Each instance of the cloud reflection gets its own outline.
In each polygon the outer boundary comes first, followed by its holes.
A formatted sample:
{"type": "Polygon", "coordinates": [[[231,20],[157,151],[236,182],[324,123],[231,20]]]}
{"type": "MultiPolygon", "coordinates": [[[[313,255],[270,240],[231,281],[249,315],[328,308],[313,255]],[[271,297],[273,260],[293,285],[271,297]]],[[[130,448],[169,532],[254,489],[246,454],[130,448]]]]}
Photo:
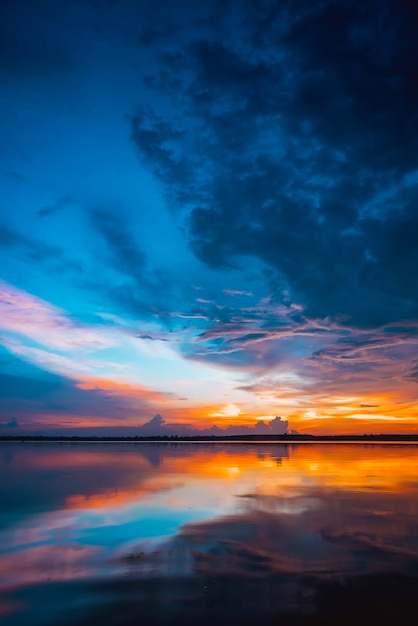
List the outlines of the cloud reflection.
{"type": "Polygon", "coordinates": [[[104,622],[100,606],[104,597],[112,596],[111,610],[119,615],[121,626],[131,626],[142,616],[149,623],[164,623],[164,619],[192,623],[208,611],[215,618],[232,618],[232,610],[241,595],[238,613],[254,624],[260,612],[268,619],[282,615],[314,614],[331,590],[348,590],[360,580],[383,586],[380,576],[412,580],[412,590],[418,570],[418,541],[415,528],[418,515],[418,447],[411,445],[383,445],[157,444],[114,445],[2,445],[1,466],[5,479],[0,488],[3,504],[0,561],[0,587],[12,604],[23,599],[29,608],[16,612],[21,624],[49,623],[34,598],[43,597],[45,585],[59,585],[64,598],[72,594],[73,584],[84,584],[78,591],[92,611],[91,624],[104,622]]]}

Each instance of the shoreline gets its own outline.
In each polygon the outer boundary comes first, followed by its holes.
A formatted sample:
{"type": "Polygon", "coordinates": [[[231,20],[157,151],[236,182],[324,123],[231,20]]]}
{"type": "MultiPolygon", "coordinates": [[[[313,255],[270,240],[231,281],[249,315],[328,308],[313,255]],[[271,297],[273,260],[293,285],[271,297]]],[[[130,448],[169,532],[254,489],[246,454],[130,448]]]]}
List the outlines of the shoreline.
{"type": "Polygon", "coordinates": [[[256,435],[236,436],[156,436],[142,437],[136,436],[130,437],[74,436],[44,436],[40,435],[0,436],[0,442],[44,442],[95,443],[150,443],[154,442],[167,443],[235,443],[343,443],[405,443],[418,444],[418,434],[401,435],[387,434],[367,435],[322,435],[268,435],[260,436],[256,435]]]}

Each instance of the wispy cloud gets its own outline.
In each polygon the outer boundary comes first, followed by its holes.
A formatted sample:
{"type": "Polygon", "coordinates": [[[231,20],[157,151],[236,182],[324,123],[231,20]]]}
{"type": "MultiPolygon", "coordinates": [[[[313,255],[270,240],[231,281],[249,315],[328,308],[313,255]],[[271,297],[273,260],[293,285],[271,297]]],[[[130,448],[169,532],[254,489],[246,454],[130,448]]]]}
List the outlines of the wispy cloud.
{"type": "Polygon", "coordinates": [[[71,320],[62,310],[34,296],[16,288],[0,280],[0,328],[15,334],[22,335],[39,344],[60,350],[70,350],[76,348],[82,348],[88,351],[94,351],[112,346],[114,342],[110,336],[106,336],[104,332],[98,332],[91,328],[71,320]]]}

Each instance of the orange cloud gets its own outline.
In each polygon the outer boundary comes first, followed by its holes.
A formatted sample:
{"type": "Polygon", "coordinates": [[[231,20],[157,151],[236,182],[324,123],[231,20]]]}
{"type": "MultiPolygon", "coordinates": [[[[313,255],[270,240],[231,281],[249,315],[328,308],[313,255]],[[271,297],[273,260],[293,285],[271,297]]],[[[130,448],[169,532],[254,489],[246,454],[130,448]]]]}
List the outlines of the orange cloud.
{"type": "Polygon", "coordinates": [[[168,394],[143,387],[139,385],[134,385],[102,378],[89,377],[82,381],[77,383],[76,385],[79,389],[88,390],[101,390],[111,395],[121,395],[126,397],[146,399],[152,402],[167,402],[168,397],[173,394],[168,394]]]}

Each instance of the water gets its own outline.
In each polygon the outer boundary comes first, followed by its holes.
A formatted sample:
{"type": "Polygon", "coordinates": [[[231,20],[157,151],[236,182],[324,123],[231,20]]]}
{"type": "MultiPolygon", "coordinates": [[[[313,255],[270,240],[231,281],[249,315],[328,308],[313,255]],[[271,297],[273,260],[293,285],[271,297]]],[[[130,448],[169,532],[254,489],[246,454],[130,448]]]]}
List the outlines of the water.
{"type": "Polygon", "coordinates": [[[340,624],[415,624],[418,613],[418,445],[179,443],[100,444],[0,443],[0,618],[6,626],[30,626],[181,624],[340,624]]]}

